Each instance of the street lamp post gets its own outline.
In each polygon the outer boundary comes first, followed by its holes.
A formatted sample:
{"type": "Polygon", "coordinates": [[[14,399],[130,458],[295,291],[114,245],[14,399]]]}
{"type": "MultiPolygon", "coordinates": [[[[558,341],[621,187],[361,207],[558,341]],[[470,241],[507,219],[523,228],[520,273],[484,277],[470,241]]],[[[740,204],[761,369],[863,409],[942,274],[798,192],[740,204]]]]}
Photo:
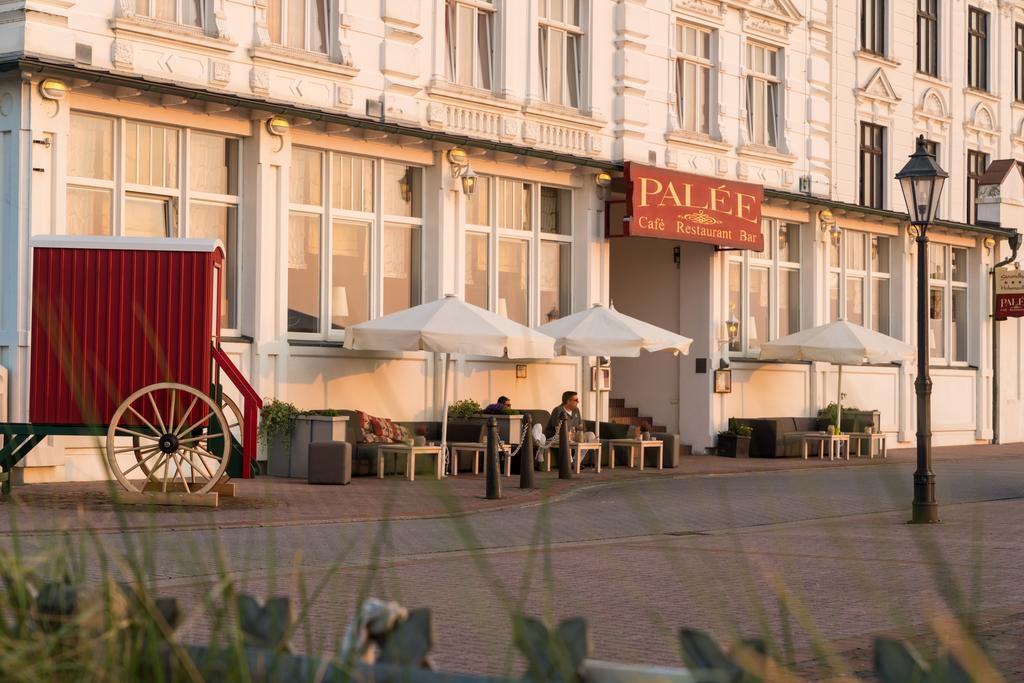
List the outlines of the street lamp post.
{"type": "Polygon", "coordinates": [[[917,401],[917,466],[913,476],[914,488],[911,523],[939,523],[938,505],[935,496],[935,476],[931,468],[931,402],[932,384],[929,373],[928,318],[928,284],[927,261],[928,241],[927,228],[934,218],[943,187],[948,175],[937,163],[934,156],[928,152],[924,136],[920,135],[917,140],[916,150],[896,177],[900,182],[910,217],[911,224],[917,228],[917,351],[918,371],[915,385],[917,401]]]}

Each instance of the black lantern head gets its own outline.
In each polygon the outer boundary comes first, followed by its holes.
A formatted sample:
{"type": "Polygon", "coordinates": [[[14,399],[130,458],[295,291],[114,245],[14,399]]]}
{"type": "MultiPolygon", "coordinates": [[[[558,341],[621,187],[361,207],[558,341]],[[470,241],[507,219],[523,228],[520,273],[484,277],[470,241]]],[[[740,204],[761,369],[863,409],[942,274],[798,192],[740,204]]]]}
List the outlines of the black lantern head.
{"type": "Polygon", "coordinates": [[[912,224],[916,226],[925,226],[931,223],[935,216],[943,187],[948,175],[937,163],[933,154],[929,153],[924,136],[920,135],[917,140],[917,146],[909,161],[896,176],[900,182],[912,224]]]}

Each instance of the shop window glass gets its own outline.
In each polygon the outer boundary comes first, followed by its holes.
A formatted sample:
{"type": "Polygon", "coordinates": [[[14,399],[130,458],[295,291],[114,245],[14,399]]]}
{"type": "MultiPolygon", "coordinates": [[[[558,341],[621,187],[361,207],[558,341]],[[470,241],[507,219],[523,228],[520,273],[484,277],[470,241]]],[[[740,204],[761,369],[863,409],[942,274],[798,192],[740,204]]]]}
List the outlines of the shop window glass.
{"type": "Polygon", "coordinates": [[[288,328],[289,332],[314,333],[320,331],[320,216],[293,212],[289,216],[288,247],[288,328]]]}
{"type": "Polygon", "coordinates": [[[341,154],[331,153],[332,208],[365,213],[374,212],[374,188],[375,160],[341,154]]]}
{"type": "Polygon", "coordinates": [[[767,340],[769,317],[770,296],[769,289],[769,269],[761,267],[751,267],[749,271],[749,294],[747,327],[748,325],[748,345],[751,350],[758,349],[762,341],[767,340]]]}
{"type": "Polygon", "coordinates": [[[401,224],[384,224],[383,261],[383,315],[393,313],[419,304],[421,276],[419,271],[421,260],[421,248],[420,231],[418,227],[401,224]]]}
{"type": "Polygon", "coordinates": [[[541,231],[545,233],[567,235],[572,234],[572,211],[571,204],[572,194],[571,190],[548,187],[541,187],[541,231]]]}
{"type": "Polygon", "coordinates": [[[890,334],[890,283],[888,279],[880,279],[876,278],[872,280],[872,289],[871,298],[873,303],[870,328],[883,334],[890,334]]]}
{"type": "Polygon", "coordinates": [[[502,229],[532,231],[532,185],[521,181],[499,178],[496,181],[496,211],[498,227],[502,229]]]}
{"type": "Polygon", "coordinates": [[[491,178],[487,176],[478,176],[476,184],[475,192],[466,199],[466,222],[470,224],[486,226],[491,225],[490,210],[490,194],[491,178]]]}
{"type": "Polygon", "coordinates": [[[235,195],[238,191],[237,167],[238,163],[238,140],[221,136],[202,133],[191,133],[190,140],[189,173],[191,189],[199,192],[226,195],[235,195]]]}
{"type": "Polygon", "coordinates": [[[489,238],[487,234],[466,232],[464,301],[485,309],[489,308],[489,238]]]}
{"type": "Polygon", "coordinates": [[[968,362],[968,324],[967,301],[967,290],[963,288],[953,288],[951,296],[951,329],[950,338],[952,346],[951,355],[953,361],[964,363],[968,362]]]}
{"type": "Polygon", "coordinates": [[[562,242],[542,242],[540,258],[540,322],[544,324],[565,316],[569,311],[569,302],[571,267],[571,244],[562,242]]]}
{"type": "Polygon", "coordinates": [[[178,188],[178,133],[176,129],[128,121],[125,128],[125,149],[126,181],[131,184],[144,185],[165,188],[178,188]]]}
{"type": "Polygon", "coordinates": [[[189,209],[189,237],[220,240],[224,248],[225,258],[221,288],[221,325],[225,328],[237,328],[234,302],[237,300],[237,269],[227,266],[233,263],[237,253],[236,238],[236,207],[228,204],[217,204],[201,202],[191,202],[189,209]]]}
{"type": "Polygon", "coordinates": [[[101,180],[111,180],[113,176],[113,157],[114,119],[99,117],[76,113],[72,113],[70,119],[69,149],[68,158],[68,176],[101,180]]]}
{"type": "Polygon", "coordinates": [[[524,325],[529,325],[528,287],[529,277],[529,242],[517,239],[499,239],[498,268],[498,313],[514,321],[524,325]]]}
{"type": "Polygon", "coordinates": [[[113,223],[111,210],[112,204],[112,190],[68,185],[67,197],[67,233],[73,235],[81,235],[102,236],[112,234],[113,223]]]}
{"type": "Polygon", "coordinates": [[[329,293],[329,301],[332,329],[343,329],[347,326],[370,320],[370,228],[365,222],[336,219],[332,222],[331,239],[331,289],[329,293]]]}
{"type": "Polygon", "coordinates": [[[743,263],[735,261],[728,263],[728,305],[729,313],[725,319],[740,322],[740,327],[735,337],[729,339],[729,351],[738,352],[742,350],[742,339],[745,327],[740,316],[742,315],[742,279],[743,263]]]}
{"type": "Polygon", "coordinates": [[[382,198],[385,215],[422,218],[422,168],[389,162],[383,162],[382,167],[382,198]]]}
{"type": "Polygon", "coordinates": [[[310,205],[319,205],[322,201],[322,176],[321,153],[314,150],[293,147],[292,152],[290,171],[290,201],[295,204],[310,205]]]}

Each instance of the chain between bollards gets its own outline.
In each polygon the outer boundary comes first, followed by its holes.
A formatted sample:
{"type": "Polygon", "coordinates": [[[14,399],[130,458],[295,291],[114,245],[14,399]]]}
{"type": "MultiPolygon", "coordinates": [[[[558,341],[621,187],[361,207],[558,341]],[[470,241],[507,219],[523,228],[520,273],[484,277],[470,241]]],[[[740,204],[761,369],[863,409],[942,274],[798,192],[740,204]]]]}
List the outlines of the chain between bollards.
{"type": "Polygon", "coordinates": [[[520,452],[520,489],[529,489],[534,487],[534,447],[532,429],[532,417],[527,413],[524,417],[524,441],[521,445],[520,452]]]}
{"type": "Polygon", "coordinates": [[[498,458],[498,451],[499,437],[496,417],[490,416],[487,423],[486,458],[486,499],[501,499],[500,470],[498,458]]]}
{"type": "Polygon", "coordinates": [[[559,452],[558,461],[559,479],[572,479],[571,455],[569,450],[568,421],[563,417],[559,426],[559,452]]]}

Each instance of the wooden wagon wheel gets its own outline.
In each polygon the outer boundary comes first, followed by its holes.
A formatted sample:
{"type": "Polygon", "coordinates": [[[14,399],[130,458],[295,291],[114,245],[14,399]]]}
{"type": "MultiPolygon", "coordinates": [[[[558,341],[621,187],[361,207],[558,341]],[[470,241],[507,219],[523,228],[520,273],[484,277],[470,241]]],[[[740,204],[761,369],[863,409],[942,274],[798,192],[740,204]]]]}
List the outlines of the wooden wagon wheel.
{"type": "Polygon", "coordinates": [[[142,492],[145,486],[138,481],[143,478],[158,485],[165,493],[170,483],[187,493],[207,493],[220,481],[226,470],[230,453],[230,439],[219,438],[217,450],[210,449],[211,438],[226,435],[228,422],[219,406],[207,395],[191,387],[175,383],[157,383],[136,391],[121,404],[111,420],[107,435],[107,461],[113,475],[129,491],[142,492]],[[121,467],[119,455],[133,455],[134,464],[121,467]],[[148,419],[139,411],[144,407],[152,412],[153,420],[148,419]],[[118,442],[124,437],[132,437],[131,447],[118,442]],[[128,477],[137,470],[140,474],[134,481],[128,477]]]}
{"type": "MultiPolygon", "coordinates": [[[[244,433],[244,419],[242,411],[236,402],[227,395],[222,395],[222,411],[226,419],[226,433],[231,433],[240,444],[244,433]]],[[[151,464],[145,457],[145,449],[141,447],[141,440],[139,436],[133,434],[132,439],[136,460],[139,464],[139,468],[147,478],[151,478],[149,465],[151,464]]],[[[214,450],[208,442],[204,443],[207,450],[214,450]]]]}

